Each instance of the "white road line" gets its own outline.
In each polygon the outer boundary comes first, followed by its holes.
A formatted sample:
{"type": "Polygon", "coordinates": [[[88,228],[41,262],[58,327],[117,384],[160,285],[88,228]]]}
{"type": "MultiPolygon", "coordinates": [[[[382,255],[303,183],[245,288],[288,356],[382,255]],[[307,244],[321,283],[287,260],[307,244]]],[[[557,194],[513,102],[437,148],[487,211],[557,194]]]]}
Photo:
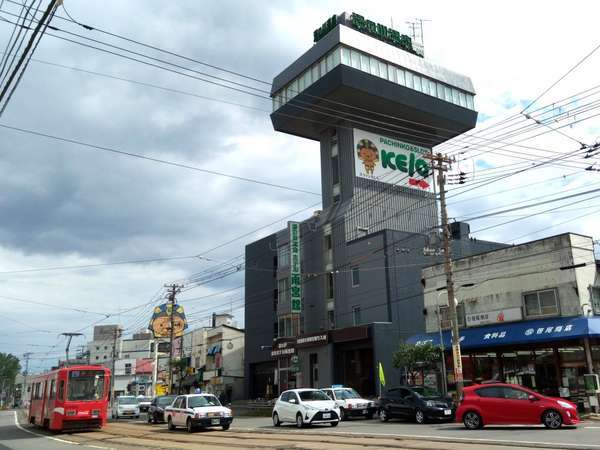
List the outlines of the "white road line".
{"type": "Polygon", "coordinates": [[[18,429],[27,433],[40,437],[46,438],[55,441],[68,444],[75,445],[81,445],[85,447],[97,448],[99,449],[116,450],[109,447],[105,447],[92,445],[88,445],[73,441],[58,438],[44,434],[32,431],[25,428],[19,423],[18,418],[17,412],[13,411],[14,415],[15,425],[18,429]]]}

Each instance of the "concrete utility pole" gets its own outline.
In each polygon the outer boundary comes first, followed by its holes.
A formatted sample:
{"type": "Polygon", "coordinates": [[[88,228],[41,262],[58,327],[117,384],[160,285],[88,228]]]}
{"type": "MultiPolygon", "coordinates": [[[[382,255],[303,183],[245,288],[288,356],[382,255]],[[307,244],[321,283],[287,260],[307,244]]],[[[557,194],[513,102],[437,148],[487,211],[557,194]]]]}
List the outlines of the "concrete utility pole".
{"type": "Polygon", "coordinates": [[[170,320],[170,326],[169,333],[170,331],[169,364],[169,369],[168,378],[169,382],[168,389],[169,394],[172,394],[173,376],[173,362],[174,352],[173,350],[175,333],[174,326],[174,315],[176,307],[176,294],[179,293],[184,286],[182,285],[173,284],[164,286],[168,288],[168,300],[171,305],[170,320]]]}
{"type": "Polygon", "coordinates": [[[111,366],[110,389],[110,399],[111,411],[113,406],[114,398],[114,390],[115,368],[115,364],[118,353],[116,349],[117,344],[118,340],[121,336],[121,331],[118,327],[114,330],[113,339],[112,351],[111,366]]]}
{"type": "Polygon", "coordinates": [[[450,248],[450,233],[448,221],[446,200],[445,195],[445,177],[444,172],[448,170],[445,164],[451,164],[452,160],[438,152],[436,155],[430,155],[428,159],[436,163],[435,168],[437,172],[440,195],[441,223],[443,235],[444,264],[446,279],[446,288],[448,295],[448,303],[449,319],[451,323],[452,344],[454,368],[454,374],[457,394],[457,398],[460,398],[464,387],[461,355],[459,330],[456,309],[455,296],[450,248]]]}
{"type": "Polygon", "coordinates": [[[23,387],[21,395],[21,406],[24,406],[27,402],[28,401],[27,396],[27,380],[29,364],[30,358],[33,353],[31,352],[27,352],[23,354],[23,358],[25,359],[25,367],[24,374],[23,372],[24,378],[23,387]]]}

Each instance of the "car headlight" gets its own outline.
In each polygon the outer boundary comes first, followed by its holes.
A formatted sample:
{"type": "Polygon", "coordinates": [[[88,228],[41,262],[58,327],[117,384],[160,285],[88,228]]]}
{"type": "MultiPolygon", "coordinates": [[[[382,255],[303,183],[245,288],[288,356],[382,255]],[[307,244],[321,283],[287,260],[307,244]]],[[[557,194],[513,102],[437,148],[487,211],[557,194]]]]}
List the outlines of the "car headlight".
{"type": "Polygon", "coordinates": [[[568,409],[575,409],[574,406],[569,403],[566,402],[561,400],[557,400],[557,403],[562,407],[568,409]]]}
{"type": "Polygon", "coordinates": [[[304,406],[306,410],[315,411],[313,410],[318,410],[318,408],[316,408],[310,405],[302,405],[304,406]]]}
{"type": "Polygon", "coordinates": [[[207,415],[207,413],[203,412],[196,412],[194,416],[195,418],[199,418],[206,417],[207,415]]]}
{"type": "Polygon", "coordinates": [[[231,417],[232,415],[232,411],[228,410],[226,410],[223,415],[225,416],[223,417],[231,417]]]}

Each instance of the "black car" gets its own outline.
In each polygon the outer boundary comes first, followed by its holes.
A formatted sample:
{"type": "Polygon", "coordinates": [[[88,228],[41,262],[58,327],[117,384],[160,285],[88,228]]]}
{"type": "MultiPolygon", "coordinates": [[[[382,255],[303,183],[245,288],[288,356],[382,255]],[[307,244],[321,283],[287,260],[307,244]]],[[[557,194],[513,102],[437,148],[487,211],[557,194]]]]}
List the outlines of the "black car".
{"type": "Polygon", "coordinates": [[[156,423],[165,422],[164,415],[164,410],[166,407],[171,405],[177,396],[175,395],[166,395],[162,396],[158,396],[153,399],[149,407],[148,412],[148,423],[156,423]]]}
{"type": "Polygon", "coordinates": [[[420,424],[424,423],[428,420],[443,421],[454,421],[455,411],[454,405],[450,397],[445,397],[440,393],[430,388],[423,386],[403,386],[390,389],[380,397],[379,415],[381,422],[386,422],[391,418],[399,418],[410,419],[420,424]]]}

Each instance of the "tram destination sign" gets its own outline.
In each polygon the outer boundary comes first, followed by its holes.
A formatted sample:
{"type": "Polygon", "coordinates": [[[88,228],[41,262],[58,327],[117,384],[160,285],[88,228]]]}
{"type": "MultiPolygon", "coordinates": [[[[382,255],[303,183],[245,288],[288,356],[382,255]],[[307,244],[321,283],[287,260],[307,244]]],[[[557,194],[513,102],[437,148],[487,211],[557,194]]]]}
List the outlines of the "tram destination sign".
{"type": "Polygon", "coordinates": [[[330,32],[339,24],[343,24],[363,33],[413,54],[423,58],[423,52],[414,46],[411,37],[392,28],[365,18],[364,16],[353,12],[348,18],[346,13],[332,16],[328,19],[318,28],[313,33],[314,42],[316,43],[330,32]]]}

